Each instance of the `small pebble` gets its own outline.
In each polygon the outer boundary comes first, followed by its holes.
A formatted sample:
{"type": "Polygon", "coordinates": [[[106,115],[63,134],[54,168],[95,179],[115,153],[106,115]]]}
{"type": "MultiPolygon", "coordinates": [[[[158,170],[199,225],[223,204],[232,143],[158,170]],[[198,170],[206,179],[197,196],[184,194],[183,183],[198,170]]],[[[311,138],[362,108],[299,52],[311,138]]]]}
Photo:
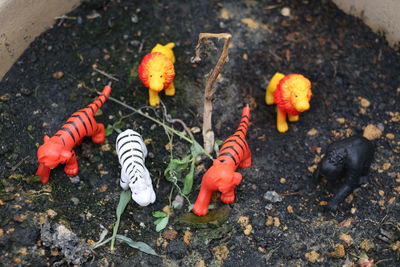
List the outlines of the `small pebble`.
{"type": "Polygon", "coordinates": [[[138,16],[136,15],[132,15],[131,18],[131,22],[134,23],[138,23],[138,16]]]}
{"type": "Polygon", "coordinates": [[[80,178],[77,174],[77,176],[71,177],[69,178],[72,184],[76,184],[80,182],[80,178]]]}
{"type": "Polygon", "coordinates": [[[64,76],[64,72],[60,71],[53,73],[52,77],[55,79],[60,79],[64,76]]]}
{"type": "Polygon", "coordinates": [[[78,205],[79,203],[79,199],[75,197],[72,197],[70,200],[72,201],[74,205],[78,205]]]}
{"type": "Polygon", "coordinates": [[[129,42],[130,45],[136,47],[138,47],[140,45],[140,41],[136,40],[133,40],[129,42]]]}
{"type": "Polygon", "coordinates": [[[279,194],[274,191],[269,191],[264,194],[264,199],[271,202],[275,203],[277,202],[281,202],[282,200],[282,199],[279,195],[279,194]]]}
{"type": "Polygon", "coordinates": [[[269,211],[273,209],[273,205],[271,204],[267,204],[265,207],[266,210],[269,211]]]}
{"type": "Polygon", "coordinates": [[[289,17],[291,13],[291,11],[289,7],[283,7],[281,10],[281,15],[287,17],[289,17]]]}

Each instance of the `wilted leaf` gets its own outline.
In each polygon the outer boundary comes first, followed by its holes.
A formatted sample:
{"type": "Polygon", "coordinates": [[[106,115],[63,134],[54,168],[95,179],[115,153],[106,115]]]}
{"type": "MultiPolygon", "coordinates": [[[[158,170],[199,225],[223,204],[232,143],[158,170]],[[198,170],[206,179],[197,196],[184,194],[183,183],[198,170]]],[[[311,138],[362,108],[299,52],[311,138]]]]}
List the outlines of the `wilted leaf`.
{"type": "Polygon", "coordinates": [[[233,228],[231,225],[225,224],[215,229],[207,229],[197,230],[196,233],[193,238],[193,243],[195,243],[199,246],[207,246],[211,241],[216,239],[220,239],[226,236],[233,228]]]}
{"type": "Polygon", "coordinates": [[[123,241],[129,245],[130,247],[135,248],[147,254],[158,256],[158,254],[147,244],[143,242],[136,242],[129,238],[125,236],[121,235],[116,235],[116,238],[123,241]]]}
{"type": "Polygon", "coordinates": [[[125,124],[122,119],[120,120],[119,120],[113,124],[113,126],[114,130],[119,131],[117,130],[121,131],[121,128],[122,130],[125,126],[125,124]]]}
{"type": "Polygon", "coordinates": [[[177,219],[178,223],[192,227],[197,228],[206,228],[211,227],[215,228],[220,226],[227,221],[231,209],[228,205],[224,205],[224,206],[216,210],[209,211],[207,215],[203,216],[198,216],[192,213],[188,213],[184,214],[177,219]]]}

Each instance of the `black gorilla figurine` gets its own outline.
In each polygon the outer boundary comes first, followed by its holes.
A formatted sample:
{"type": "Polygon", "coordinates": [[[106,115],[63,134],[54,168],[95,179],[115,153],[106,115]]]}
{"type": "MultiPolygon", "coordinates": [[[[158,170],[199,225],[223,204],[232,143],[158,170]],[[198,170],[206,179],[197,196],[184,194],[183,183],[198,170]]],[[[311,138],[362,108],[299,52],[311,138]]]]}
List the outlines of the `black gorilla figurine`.
{"type": "Polygon", "coordinates": [[[335,195],[329,202],[328,209],[332,211],[336,211],[340,203],[356,188],[368,181],[367,175],[371,164],[373,160],[374,150],[374,146],[370,140],[360,136],[354,136],[338,141],[329,145],[324,157],[319,164],[317,169],[314,173],[314,178],[317,182],[323,176],[327,177],[330,184],[342,178],[342,184],[335,195]]]}

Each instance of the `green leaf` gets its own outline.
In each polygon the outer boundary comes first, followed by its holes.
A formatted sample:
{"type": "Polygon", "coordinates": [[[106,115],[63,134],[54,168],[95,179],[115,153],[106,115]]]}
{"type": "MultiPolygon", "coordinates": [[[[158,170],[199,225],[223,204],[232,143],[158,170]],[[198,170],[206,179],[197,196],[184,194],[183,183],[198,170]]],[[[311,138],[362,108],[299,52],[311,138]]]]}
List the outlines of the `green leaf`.
{"type": "Polygon", "coordinates": [[[182,190],[182,194],[187,195],[191,192],[193,185],[194,176],[195,164],[195,160],[193,159],[191,163],[191,166],[190,170],[186,176],[185,175],[184,182],[184,186],[182,190]]]}
{"type": "Polygon", "coordinates": [[[113,125],[114,130],[118,131],[117,130],[121,131],[122,128],[124,128],[125,124],[121,118],[120,120],[116,121],[113,125]]]}
{"type": "Polygon", "coordinates": [[[153,222],[155,226],[156,225],[159,224],[161,220],[162,220],[166,217],[161,217],[163,218],[159,218],[157,219],[153,222]]]}
{"type": "Polygon", "coordinates": [[[223,143],[223,141],[219,139],[216,139],[214,143],[214,150],[216,153],[218,157],[219,152],[219,148],[223,143]]]}
{"type": "Polygon", "coordinates": [[[136,242],[132,240],[132,239],[122,235],[116,235],[116,238],[123,241],[129,245],[131,247],[139,250],[147,254],[158,256],[158,254],[147,244],[143,242],[136,242]]]}
{"type": "Polygon", "coordinates": [[[113,130],[113,126],[109,124],[109,126],[108,124],[105,132],[105,135],[108,136],[112,134],[113,130]]]}
{"type": "Polygon", "coordinates": [[[168,214],[164,212],[160,211],[156,211],[152,213],[152,216],[158,218],[162,218],[167,216],[168,214]]]}
{"type": "Polygon", "coordinates": [[[189,155],[181,159],[171,159],[171,160],[164,172],[164,175],[167,181],[169,181],[173,183],[175,183],[178,181],[183,181],[182,172],[187,168],[189,163],[191,160],[191,155],[189,155]]]}
{"type": "Polygon", "coordinates": [[[203,153],[203,148],[201,146],[198,142],[194,141],[190,149],[191,151],[191,155],[195,158],[199,155],[203,154],[204,152],[203,153]]]}
{"type": "Polygon", "coordinates": [[[159,232],[165,228],[168,224],[169,220],[169,216],[162,218],[161,219],[156,226],[156,231],[159,232]]]}
{"type": "Polygon", "coordinates": [[[129,190],[125,190],[121,192],[121,193],[118,205],[116,211],[117,218],[113,228],[113,238],[111,242],[111,249],[114,249],[115,241],[115,237],[117,234],[119,228],[120,220],[121,216],[125,209],[131,198],[131,191],[129,190]]]}

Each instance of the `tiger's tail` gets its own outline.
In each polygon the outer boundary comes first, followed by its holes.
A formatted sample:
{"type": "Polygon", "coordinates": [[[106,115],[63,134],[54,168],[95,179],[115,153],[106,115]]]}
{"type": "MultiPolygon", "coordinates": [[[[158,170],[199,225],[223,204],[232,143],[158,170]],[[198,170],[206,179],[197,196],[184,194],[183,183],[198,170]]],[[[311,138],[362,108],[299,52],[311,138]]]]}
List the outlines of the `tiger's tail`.
{"type": "Polygon", "coordinates": [[[244,140],[247,134],[249,125],[250,117],[250,108],[249,104],[246,103],[242,111],[241,120],[237,129],[235,133],[235,135],[237,134],[241,136],[244,140]]]}
{"type": "Polygon", "coordinates": [[[111,84],[112,86],[112,82],[110,81],[104,88],[103,90],[97,99],[86,107],[86,109],[89,109],[92,113],[93,117],[97,111],[98,111],[108,98],[110,94],[112,89],[111,84]]]}

